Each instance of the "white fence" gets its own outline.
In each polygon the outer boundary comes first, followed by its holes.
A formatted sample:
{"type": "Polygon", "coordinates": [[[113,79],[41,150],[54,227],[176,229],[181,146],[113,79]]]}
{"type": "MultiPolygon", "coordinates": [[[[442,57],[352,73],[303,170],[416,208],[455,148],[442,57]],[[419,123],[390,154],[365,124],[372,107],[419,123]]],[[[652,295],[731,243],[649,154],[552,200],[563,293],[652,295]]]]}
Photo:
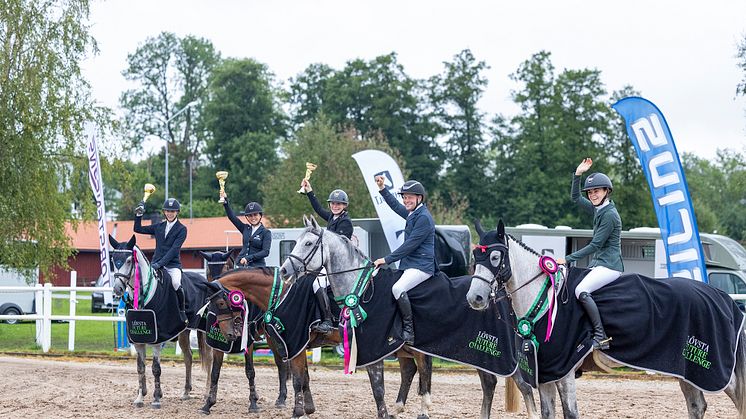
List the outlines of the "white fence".
{"type": "Polygon", "coordinates": [[[86,292],[111,292],[113,287],[76,287],[77,272],[73,270],[70,274],[70,287],[53,286],[50,282],[43,285],[38,284],[34,287],[13,286],[9,287],[0,287],[0,292],[35,292],[35,302],[36,314],[10,315],[0,315],[0,321],[7,320],[34,320],[36,324],[36,344],[41,347],[43,352],[48,352],[51,346],[51,324],[52,320],[69,322],[68,343],[68,351],[74,351],[76,321],[126,321],[124,316],[76,316],[77,300],[77,291],[86,292]],[[52,292],[69,292],[69,315],[52,315],[52,292]]]}

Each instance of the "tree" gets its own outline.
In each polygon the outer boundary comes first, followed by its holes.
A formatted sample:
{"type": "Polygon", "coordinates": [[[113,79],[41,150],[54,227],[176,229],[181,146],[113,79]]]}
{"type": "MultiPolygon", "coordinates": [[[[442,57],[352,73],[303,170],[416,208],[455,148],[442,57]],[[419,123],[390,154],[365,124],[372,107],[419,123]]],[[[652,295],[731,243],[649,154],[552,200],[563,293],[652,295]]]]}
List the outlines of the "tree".
{"type": "Polygon", "coordinates": [[[410,78],[397,60],[396,54],[392,53],[366,61],[359,59],[349,61],[342,70],[335,71],[327,66],[319,64],[312,65],[291,81],[289,97],[294,125],[298,126],[311,118],[322,116],[330,121],[338,132],[354,131],[362,140],[383,136],[390,146],[400,152],[411,172],[412,177],[434,187],[438,182],[438,173],[443,161],[443,154],[435,141],[439,129],[432,119],[427,101],[424,82],[410,78]]]}
{"type": "MultiPolygon", "coordinates": [[[[163,32],[157,36],[149,38],[127,57],[128,67],[122,72],[126,79],[137,84],[135,88],[125,91],[120,98],[121,107],[125,109],[123,125],[125,136],[135,150],[139,150],[144,138],[152,134],[164,140],[169,148],[169,194],[179,198],[183,203],[188,193],[188,179],[192,164],[200,162],[200,150],[207,135],[201,117],[203,104],[207,96],[207,85],[213,69],[220,61],[220,57],[210,41],[192,36],[179,38],[173,33],[163,32]],[[173,118],[178,111],[196,100],[196,105],[190,107],[184,113],[173,118]]],[[[165,183],[165,177],[159,173],[151,182],[165,183]]]]}
{"type": "Polygon", "coordinates": [[[294,139],[284,145],[282,153],[285,157],[260,187],[264,198],[263,206],[275,225],[281,227],[302,226],[302,214],[312,214],[313,210],[310,205],[306,196],[296,193],[305,174],[305,162],[313,162],[319,166],[310,179],[315,195],[323,202],[331,191],[338,188],[346,191],[350,198],[349,212],[353,218],[377,217],[369,196],[368,188],[351,154],[367,149],[376,149],[386,152],[396,160],[404,172],[401,158],[382,138],[359,139],[357,133],[352,132],[338,133],[328,120],[321,118],[307,123],[295,133],[294,139]]]}
{"type": "MultiPolygon", "coordinates": [[[[88,32],[88,1],[18,1],[4,1],[0,10],[0,44],[3,52],[0,56],[0,177],[3,181],[0,185],[0,252],[2,264],[14,268],[38,267],[42,273],[49,273],[53,265],[66,266],[67,258],[72,252],[65,228],[66,221],[70,219],[72,204],[81,197],[67,187],[77,183],[78,168],[85,167],[83,124],[90,121],[103,127],[108,121],[108,112],[94,106],[88,82],[82,77],[79,63],[96,49],[95,42],[88,32]]],[[[88,206],[90,210],[90,189],[87,189],[88,206]]]]}
{"type": "Polygon", "coordinates": [[[478,110],[478,102],[483,94],[488,82],[482,73],[489,68],[485,62],[476,60],[470,50],[466,49],[453,57],[453,61],[444,63],[445,67],[444,74],[431,78],[431,100],[435,109],[435,114],[444,132],[447,154],[446,185],[448,190],[455,194],[451,200],[452,204],[466,199],[470,205],[470,214],[483,214],[490,206],[490,193],[485,193],[485,180],[487,176],[488,157],[486,153],[486,142],[483,134],[484,126],[483,120],[484,114],[478,110]]]}
{"type": "MultiPolygon", "coordinates": [[[[214,167],[218,170],[227,170],[230,174],[226,188],[230,197],[240,201],[262,200],[262,192],[259,188],[270,171],[274,169],[278,163],[277,150],[280,140],[286,137],[286,118],[281,109],[277,90],[273,85],[273,77],[265,65],[250,59],[229,59],[215,69],[209,88],[210,93],[208,101],[205,105],[205,125],[211,134],[206,150],[214,167]]],[[[212,175],[213,183],[218,186],[212,175]]]]}

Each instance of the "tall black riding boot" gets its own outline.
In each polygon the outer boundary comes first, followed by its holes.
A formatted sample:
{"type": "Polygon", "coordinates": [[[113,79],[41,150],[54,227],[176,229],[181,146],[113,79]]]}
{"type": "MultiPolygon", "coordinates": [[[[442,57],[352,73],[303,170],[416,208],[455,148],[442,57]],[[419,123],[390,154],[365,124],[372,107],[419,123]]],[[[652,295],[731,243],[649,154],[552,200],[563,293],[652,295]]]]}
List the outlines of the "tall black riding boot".
{"type": "Polygon", "coordinates": [[[413,345],[415,336],[414,334],[412,310],[410,301],[406,292],[402,292],[402,293],[397,300],[398,309],[401,315],[403,324],[402,333],[402,338],[406,344],[413,345]]]}
{"type": "Polygon", "coordinates": [[[578,299],[585,311],[590,321],[593,328],[593,345],[594,349],[598,349],[605,350],[609,349],[609,342],[612,338],[607,337],[601,319],[599,311],[595,302],[588,292],[581,292],[578,299]]]}
{"type": "Polygon", "coordinates": [[[332,321],[332,314],[330,308],[328,297],[325,286],[315,292],[316,299],[322,312],[322,322],[318,324],[314,327],[314,330],[325,335],[334,332],[334,327],[332,321]]]}
{"type": "Polygon", "coordinates": [[[185,323],[187,323],[187,319],[185,311],[185,297],[184,292],[182,287],[179,287],[176,291],[177,298],[179,306],[179,316],[181,321],[185,323]]]}

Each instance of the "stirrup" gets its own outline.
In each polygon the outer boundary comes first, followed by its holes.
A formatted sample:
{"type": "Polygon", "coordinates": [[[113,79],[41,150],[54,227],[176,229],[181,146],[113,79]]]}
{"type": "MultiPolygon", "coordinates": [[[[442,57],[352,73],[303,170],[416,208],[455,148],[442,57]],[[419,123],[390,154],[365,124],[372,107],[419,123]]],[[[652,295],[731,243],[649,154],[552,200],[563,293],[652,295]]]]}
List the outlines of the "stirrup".
{"type": "Polygon", "coordinates": [[[326,335],[331,334],[334,330],[334,328],[331,322],[332,321],[326,320],[328,321],[323,321],[315,325],[313,329],[317,332],[326,335]]]}
{"type": "Polygon", "coordinates": [[[610,347],[609,342],[613,339],[610,337],[606,337],[605,339],[599,340],[598,340],[594,337],[592,340],[592,345],[594,349],[603,350],[608,350],[610,347]]]}

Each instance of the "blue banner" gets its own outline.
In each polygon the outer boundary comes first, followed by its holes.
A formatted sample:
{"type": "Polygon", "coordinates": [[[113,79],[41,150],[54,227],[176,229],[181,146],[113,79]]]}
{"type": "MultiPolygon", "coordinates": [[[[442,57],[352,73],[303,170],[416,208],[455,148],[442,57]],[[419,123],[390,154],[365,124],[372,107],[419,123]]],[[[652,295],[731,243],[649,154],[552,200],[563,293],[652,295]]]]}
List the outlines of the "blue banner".
{"type": "Polygon", "coordinates": [[[649,185],[666,254],[668,275],[693,279],[700,281],[707,282],[705,262],[698,231],[697,223],[685,178],[674,142],[664,116],[654,104],[640,97],[626,97],[612,106],[625,120],[628,134],[635,148],[649,185]]]}

